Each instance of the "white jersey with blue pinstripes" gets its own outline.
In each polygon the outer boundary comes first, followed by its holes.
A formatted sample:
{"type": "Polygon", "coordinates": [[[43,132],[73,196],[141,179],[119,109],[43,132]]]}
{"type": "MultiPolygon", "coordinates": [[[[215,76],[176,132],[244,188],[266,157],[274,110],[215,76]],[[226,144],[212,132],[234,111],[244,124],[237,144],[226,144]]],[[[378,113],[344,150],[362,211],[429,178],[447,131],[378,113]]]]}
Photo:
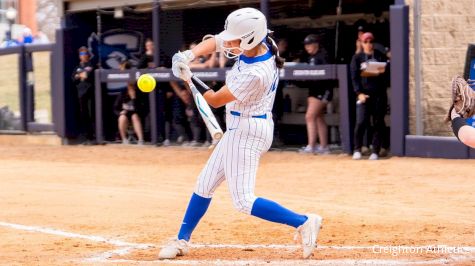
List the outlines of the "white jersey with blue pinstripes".
{"type": "Polygon", "coordinates": [[[271,112],[274,101],[279,76],[274,57],[269,50],[268,52],[260,56],[250,58],[243,55],[240,56],[239,59],[228,73],[226,79],[226,85],[237,100],[227,104],[226,109],[228,113],[232,111],[238,112],[246,116],[262,115],[271,112]]]}
{"type": "Polygon", "coordinates": [[[201,197],[211,198],[221,183],[226,179],[235,208],[250,215],[256,197],[254,193],[257,170],[261,155],[269,149],[272,143],[274,127],[271,112],[278,80],[278,73],[274,57],[269,50],[266,54],[251,58],[241,56],[227,76],[226,85],[237,100],[227,104],[226,124],[227,129],[224,135],[215,148],[205,167],[200,174],[194,192],[201,197]]]}

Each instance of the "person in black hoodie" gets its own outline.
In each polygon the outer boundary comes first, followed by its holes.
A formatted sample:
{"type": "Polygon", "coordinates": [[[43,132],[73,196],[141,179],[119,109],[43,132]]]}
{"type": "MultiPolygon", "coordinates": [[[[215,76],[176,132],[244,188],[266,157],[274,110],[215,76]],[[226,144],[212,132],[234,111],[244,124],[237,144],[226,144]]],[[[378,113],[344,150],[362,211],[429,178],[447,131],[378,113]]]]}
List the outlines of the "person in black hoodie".
{"type": "Polygon", "coordinates": [[[384,118],[386,114],[387,106],[387,94],[386,90],[388,86],[388,72],[389,64],[386,64],[385,68],[380,70],[380,74],[368,74],[364,70],[369,61],[388,62],[386,55],[373,48],[374,35],[370,32],[366,32],[361,37],[363,51],[354,55],[350,65],[350,71],[353,87],[357,97],[356,114],[356,124],[354,138],[354,148],[353,159],[361,159],[361,149],[365,132],[370,125],[371,117],[372,119],[373,129],[372,146],[373,144],[372,152],[369,159],[377,161],[385,128],[384,118]]]}
{"type": "Polygon", "coordinates": [[[90,55],[88,49],[83,46],[78,49],[80,62],[72,74],[72,79],[75,86],[77,90],[78,101],[79,105],[79,111],[80,137],[85,136],[86,140],[85,140],[84,144],[90,144],[94,142],[93,137],[93,116],[92,111],[94,96],[94,68],[90,61],[90,55]]]}

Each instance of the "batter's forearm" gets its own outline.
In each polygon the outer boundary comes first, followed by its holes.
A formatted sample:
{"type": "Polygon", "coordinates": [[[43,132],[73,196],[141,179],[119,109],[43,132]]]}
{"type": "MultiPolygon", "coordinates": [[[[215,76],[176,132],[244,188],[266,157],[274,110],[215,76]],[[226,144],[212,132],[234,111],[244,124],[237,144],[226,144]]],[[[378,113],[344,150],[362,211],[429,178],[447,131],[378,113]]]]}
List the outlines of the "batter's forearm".
{"type": "Polygon", "coordinates": [[[211,90],[208,90],[203,96],[208,104],[212,107],[214,108],[218,108],[223,106],[227,103],[223,100],[225,99],[220,98],[218,94],[217,96],[217,93],[211,90]]]}
{"type": "Polygon", "coordinates": [[[232,101],[236,100],[236,99],[226,86],[223,86],[221,89],[216,92],[212,91],[214,90],[209,90],[203,94],[203,96],[209,105],[213,107],[214,108],[218,108],[223,106],[232,101]]]}
{"type": "Polygon", "coordinates": [[[201,42],[197,45],[191,50],[195,56],[196,57],[207,55],[208,55],[216,51],[216,41],[214,37],[211,37],[201,42]]]}

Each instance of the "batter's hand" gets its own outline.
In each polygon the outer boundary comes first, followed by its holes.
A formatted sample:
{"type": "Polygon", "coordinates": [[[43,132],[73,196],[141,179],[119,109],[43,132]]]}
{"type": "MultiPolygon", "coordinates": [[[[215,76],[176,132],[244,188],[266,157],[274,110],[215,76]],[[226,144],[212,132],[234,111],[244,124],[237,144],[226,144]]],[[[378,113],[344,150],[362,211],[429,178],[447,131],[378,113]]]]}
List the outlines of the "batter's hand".
{"type": "Polygon", "coordinates": [[[192,51],[188,50],[184,52],[177,52],[172,58],[172,71],[175,76],[182,79],[186,81],[190,80],[192,75],[190,69],[188,65],[195,57],[192,51]]]}

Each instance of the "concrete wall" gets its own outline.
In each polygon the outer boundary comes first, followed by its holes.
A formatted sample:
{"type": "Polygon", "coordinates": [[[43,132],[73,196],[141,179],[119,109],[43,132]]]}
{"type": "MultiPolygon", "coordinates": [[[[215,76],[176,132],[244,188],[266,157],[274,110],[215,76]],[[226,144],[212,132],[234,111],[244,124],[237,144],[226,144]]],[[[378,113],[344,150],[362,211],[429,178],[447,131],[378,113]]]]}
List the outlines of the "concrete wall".
{"type": "MultiPolygon", "coordinates": [[[[468,43],[475,43],[475,21],[472,16],[475,12],[475,0],[420,0],[422,9],[421,20],[421,48],[422,82],[421,86],[423,95],[423,109],[424,135],[431,135],[448,136],[452,135],[448,126],[443,121],[450,103],[451,92],[450,87],[450,81],[455,74],[463,74],[466,52],[468,43]]],[[[410,7],[410,130],[410,134],[415,134],[415,102],[414,98],[415,92],[414,65],[414,31],[413,14],[414,0],[405,0],[410,7]]]]}

